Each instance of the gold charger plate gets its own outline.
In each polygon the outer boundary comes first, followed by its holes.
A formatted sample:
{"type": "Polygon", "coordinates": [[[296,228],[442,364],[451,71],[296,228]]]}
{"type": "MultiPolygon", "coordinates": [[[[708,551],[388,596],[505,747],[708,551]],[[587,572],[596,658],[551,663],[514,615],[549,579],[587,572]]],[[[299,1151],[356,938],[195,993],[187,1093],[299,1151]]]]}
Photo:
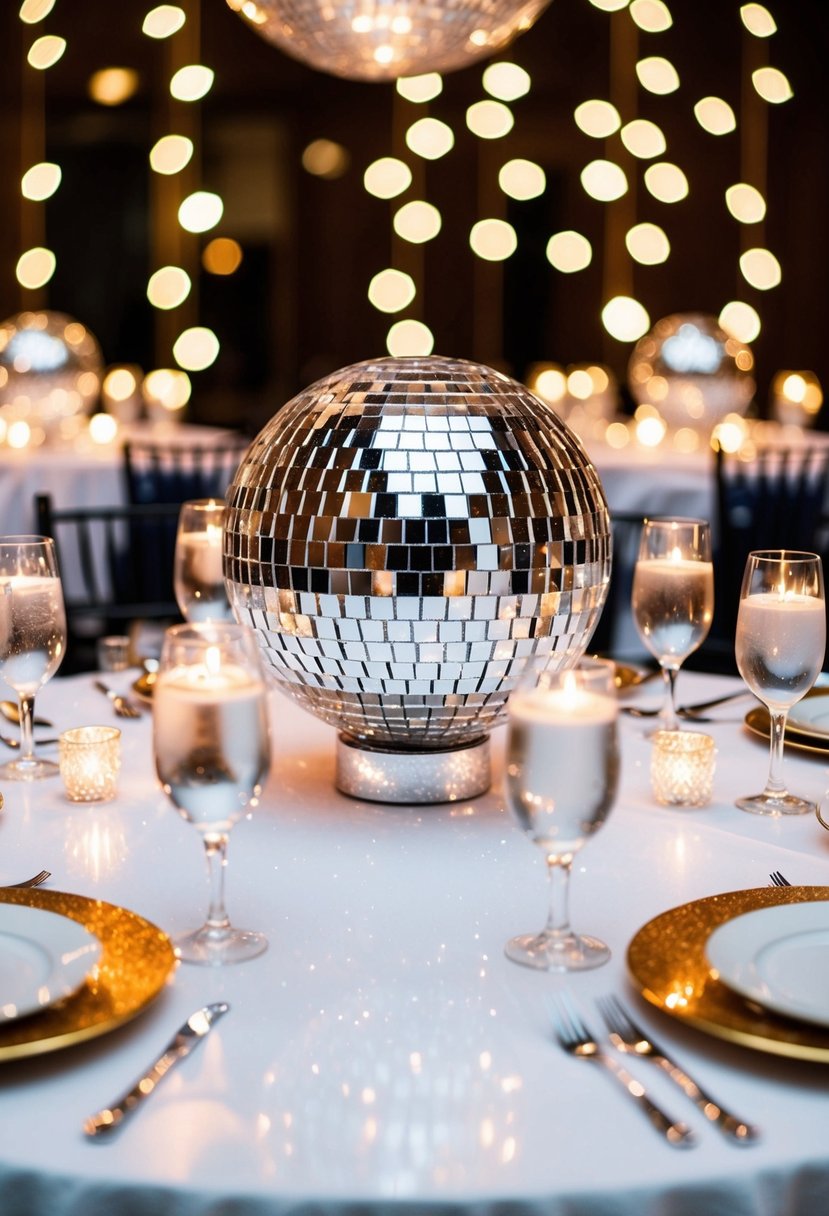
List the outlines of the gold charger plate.
{"type": "Polygon", "coordinates": [[[74,894],[30,889],[0,889],[0,902],[41,908],[76,920],[100,941],[103,948],[98,965],[78,992],[61,1003],[48,1009],[0,1026],[0,1062],[54,1051],[104,1034],[124,1024],[142,1012],[159,994],[176,963],[173,947],[167,935],[137,914],[111,904],[74,894]]]}
{"type": "Polygon", "coordinates": [[[829,1063],[829,1029],[774,1014],[732,991],[712,974],[705,956],[705,944],[711,932],[721,924],[744,913],[773,905],[829,900],[829,887],[796,886],[781,888],[770,887],[731,892],[704,898],[672,909],[647,922],[631,940],[627,953],[628,967],[644,998],[662,1011],[718,1038],[789,1058],[829,1063]]]}
{"type": "MultiPolygon", "coordinates": [[[[784,735],[784,745],[811,754],[821,756],[825,759],[829,749],[829,737],[822,744],[818,736],[799,731],[796,727],[787,724],[784,735]]],[[[746,715],[744,721],[747,728],[755,734],[767,740],[770,738],[770,718],[767,709],[761,705],[749,711],[746,715]]]]}

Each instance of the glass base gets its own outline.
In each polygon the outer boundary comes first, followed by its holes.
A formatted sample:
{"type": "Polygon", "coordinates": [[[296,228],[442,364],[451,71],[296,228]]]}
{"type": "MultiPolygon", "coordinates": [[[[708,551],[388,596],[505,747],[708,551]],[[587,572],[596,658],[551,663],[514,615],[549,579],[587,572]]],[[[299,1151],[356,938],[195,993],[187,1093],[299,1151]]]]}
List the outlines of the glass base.
{"type": "Polygon", "coordinates": [[[267,937],[262,933],[232,928],[218,929],[206,925],[199,929],[174,939],[175,955],[183,962],[209,966],[219,966],[242,962],[262,954],[268,947],[267,937]]]}
{"type": "Polygon", "coordinates": [[[505,954],[511,961],[535,969],[558,972],[580,971],[598,967],[608,962],[612,953],[607,945],[594,937],[578,935],[573,933],[557,934],[543,932],[539,934],[527,934],[510,939],[505,946],[505,954]]]}
{"type": "Polygon", "coordinates": [[[740,809],[756,814],[774,817],[790,815],[816,814],[818,810],[817,803],[783,792],[779,794],[770,794],[764,793],[737,799],[735,805],[740,809]]]}
{"type": "Polygon", "coordinates": [[[21,758],[0,765],[0,780],[34,781],[59,775],[59,766],[56,762],[37,758],[29,760],[21,758]]]}

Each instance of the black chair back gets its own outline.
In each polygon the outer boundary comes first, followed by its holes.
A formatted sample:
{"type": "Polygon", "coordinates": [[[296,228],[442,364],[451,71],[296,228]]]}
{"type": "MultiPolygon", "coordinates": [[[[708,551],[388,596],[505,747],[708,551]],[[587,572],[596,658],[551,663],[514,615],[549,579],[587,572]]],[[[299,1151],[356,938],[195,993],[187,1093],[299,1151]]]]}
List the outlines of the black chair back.
{"type": "Polygon", "coordinates": [[[50,495],[37,495],[35,502],[38,533],[54,538],[61,575],[67,616],[67,656],[61,668],[62,674],[95,668],[95,640],[106,633],[123,632],[135,621],[173,621],[181,619],[173,591],[173,560],[179,505],[175,503],[93,508],[56,509],[50,495]]]}
{"type": "Polygon", "coordinates": [[[168,444],[133,440],[124,444],[124,464],[128,502],[135,504],[164,503],[182,503],[188,500],[213,497],[224,498],[249,443],[241,435],[223,442],[212,444],[203,443],[185,446],[176,442],[168,444]]]}
{"type": "Polygon", "coordinates": [[[829,503],[829,446],[815,446],[801,448],[761,450],[750,462],[716,451],[715,615],[712,630],[712,644],[718,642],[725,651],[733,649],[742,580],[748,554],[753,550],[785,548],[819,553],[827,564],[827,507],[829,503]]]}

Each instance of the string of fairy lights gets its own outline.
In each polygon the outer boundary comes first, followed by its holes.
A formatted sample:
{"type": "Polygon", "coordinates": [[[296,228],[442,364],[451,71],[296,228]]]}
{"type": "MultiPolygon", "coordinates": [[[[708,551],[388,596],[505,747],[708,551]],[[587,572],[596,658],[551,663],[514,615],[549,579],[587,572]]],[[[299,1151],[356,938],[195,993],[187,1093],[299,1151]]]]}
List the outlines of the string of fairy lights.
{"type": "MultiPolygon", "coordinates": [[[[220,349],[219,337],[204,325],[185,325],[175,334],[169,352],[173,366],[152,368],[145,374],[134,366],[111,366],[101,386],[105,403],[117,405],[133,400],[140,391],[146,401],[171,411],[181,410],[193,391],[189,373],[205,370],[216,360],[220,349]]],[[[177,198],[176,214],[162,217],[162,224],[177,223],[184,232],[200,235],[210,233],[222,221],[224,206],[219,193],[197,188],[177,198]]],[[[154,309],[168,314],[182,308],[193,290],[192,276],[184,265],[167,263],[152,268],[146,287],[147,300],[154,309]]],[[[178,66],[167,81],[169,124],[175,128],[176,107],[193,106],[207,96],[214,83],[214,70],[196,61],[178,66]]],[[[149,152],[149,169],[155,177],[174,178],[183,173],[197,153],[193,138],[172,128],[158,137],[149,152]]],[[[102,106],[118,106],[131,98],[140,86],[139,73],[132,68],[106,67],[92,73],[88,86],[90,98],[102,106]]],[[[35,291],[48,285],[58,267],[55,252],[42,243],[23,249],[16,264],[16,279],[22,288],[35,291]]],[[[62,182],[61,166],[51,161],[39,160],[24,167],[20,187],[23,200],[43,204],[55,195],[62,182]]],[[[159,44],[175,38],[185,27],[189,16],[181,5],[161,4],[147,10],[141,27],[143,35],[159,44]]],[[[237,271],[243,256],[240,244],[226,235],[208,240],[201,252],[202,267],[210,274],[229,275],[237,271]]],[[[26,48],[26,63],[37,72],[46,72],[63,59],[68,40],[56,33],[40,34],[26,48]]],[[[23,0],[18,14],[25,27],[39,26],[55,7],[56,0],[23,0]]],[[[41,232],[46,228],[42,213],[34,226],[41,232]]]]}
{"type": "MultiPolygon", "coordinates": [[[[604,144],[604,155],[587,158],[580,174],[581,187],[587,197],[611,207],[632,189],[627,172],[613,155],[614,139],[641,168],[642,186],[655,201],[669,208],[693,198],[692,186],[684,169],[669,154],[666,136],[656,121],[624,114],[606,98],[588,98],[576,105],[572,118],[579,134],[604,144]]],[[[767,211],[762,185],[737,179],[725,191],[724,206],[735,221],[757,232],[759,238],[739,254],[739,270],[743,283],[759,292],[771,290],[782,282],[782,268],[776,255],[762,243],[762,225],[767,211]]],[[[500,140],[512,131],[516,120],[511,105],[531,92],[531,76],[517,63],[501,60],[486,67],[481,78],[487,97],[468,106],[466,128],[481,140],[500,140]]],[[[732,106],[720,96],[702,96],[689,103],[675,65],[664,55],[647,53],[635,61],[637,89],[665,99],[677,93],[702,130],[716,139],[736,132],[739,120],[732,106]]],[[[644,303],[630,294],[601,300],[601,321],[608,334],[622,343],[635,342],[650,329],[651,319],[644,303]]],[[[474,221],[467,238],[474,256],[488,261],[506,261],[519,247],[515,227],[501,217],[483,216],[474,221]]],[[[427,198],[410,198],[396,206],[391,219],[394,233],[405,242],[425,243],[438,237],[443,217],[427,198]]],[[[406,313],[421,288],[408,273],[390,266],[375,274],[368,285],[368,299],[377,310],[390,314],[406,313]]],[[[545,254],[552,269],[562,275],[574,275],[589,268],[595,256],[589,236],[573,228],[550,233],[545,254]]],[[[384,156],[368,166],[362,179],[366,193],[386,202],[402,199],[414,181],[410,165],[399,156],[384,156]]],[[[663,224],[649,221],[633,223],[624,234],[624,245],[631,262],[643,267],[663,265],[671,256],[671,242],[663,224]]],[[[664,0],[589,0],[593,6],[610,14],[626,9],[642,37],[656,39],[673,26],[673,15],[664,0]]],[[[451,125],[434,115],[413,120],[405,132],[406,149],[415,156],[433,161],[449,154],[456,141],[451,125]]],[[[500,190],[515,201],[529,200],[543,193],[546,186],[544,168],[530,160],[505,159],[497,174],[500,190]]],[[[392,355],[427,355],[433,350],[434,336],[425,322],[404,317],[391,324],[385,340],[392,355]]],[[[763,324],[756,306],[741,297],[723,302],[718,320],[727,333],[747,344],[755,340],[763,324]]],[[[793,96],[792,86],[782,70],[768,65],[755,68],[750,79],[757,96],[770,106],[784,103],[793,96]]],[[[437,73],[429,73],[396,81],[398,95],[418,106],[439,99],[443,82],[437,73]]],[[[739,14],[747,38],[770,39],[778,27],[769,10],[759,3],[742,4],[739,14]]]]}
{"type": "MultiPolygon", "coordinates": [[[[658,122],[621,111],[608,98],[588,97],[574,107],[573,120],[578,136],[602,144],[601,155],[586,154],[579,181],[586,197],[611,208],[640,185],[630,181],[631,161],[645,191],[667,209],[693,200],[693,186],[658,122]]],[[[383,156],[366,167],[362,182],[367,195],[392,204],[391,227],[398,240],[416,246],[435,240],[444,225],[439,208],[412,185],[425,179],[413,171],[414,158],[433,163],[448,155],[455,145],[456,132],[438,113],[444,79],[435,71],[396,80],[395,88],[403,104],[428,110],[407,123],[401,154],[383,156]]],[[[365,287],[372,307],[392,318],[385,341],[390,355],[428,355],[435,338],[425,321],[409,314],[425,286],[411,270],[389,265],[376,272],[365,287]]],[[[169,179],[183,174],[199,155],[193,137],[176,129],[176,115],[205,99],[215,82],[212,69],[195,60],[177,67],[168,78],[170,129],[159,136],[148,154],[151,174],[169,179]]],[[[783,273],[779,258],[762,242],[766,205],[764,181],[734,180],[725,191],[724,205],[729,215],[755,237],[739,253],[739,275],[746,286],[761,294],[780,286],[783,273]]],[[[738,130],[739,117],[728,102],[718,95],[689,98],[673,62],[647,45],[633,66],[639,93],[673,99],[713,138],[726,138],[738,130]]],[[[528,71],[506,58],[488,65],[481,74],[483,96],[466,108],[465,127],[477,139],[493,143],[508,136],[516,125],[517,106],[533,86],[528,71]]],[[[171,409],[180,408],[191,396],[190,373],[210,368],[220,352],[219,337],[207,326],[185,323],[170,343],[171,367],[157,367],[144,377],[144,392],[171,409]]],[[[152,308],[171,315],[184,308],[193,290],[191,268],[172,260],[153,266],[145,291],[152,308]]],[[[588,0],[610,16],[626,10],[640,37],[659,51],[658,39],[675,25],[665,0],[588,0]]],[[[467,235],[472,254],[483,261],[504,262],[517,251],[519,240],[515,227],[498,214],[477,216],[467,235]]],[[[608,334],[624,344],[637,341],[652,325],[646,304],[629,293],[600,300],[601,321],[608,334]]],[[[596,252],[587,234],[571,227],[548,234],[545,257],[555,274],[578,275],[593,263],[596,252]]],[[[641,267],[661,266],[671,258],[670,223],[633,222],[624,233],[624,246],[631,263],[641,267]]],[[[225,206],[218,192],[197,188],[178,196],[175,220],[184,232],[204,236],[221,223],[225,206]]],[[[496,175],[502,196],[520,202],[538,197],[547,188],[544,168],[530,159],[504,157],[496,175]]],[[[762,323],[758,308],[740,293],[720,307],[719,322],[728,333],[748,344],[758,337],[762,323]]],[[[90,82],[90,94],[103,105],[118,105],[138,88],[137,73],[122,67],[98,70],[90,82]]],[[[22,288],[43,288],[55,274],[56,256],[43,242],[22,250],[15,271],[22,288]]],[[[185,6],[162,3],[146,11],[141,33],[159,43],[181,37],[189,19],[185,6]]],[[[61,166],[43,159],[26,166],[21,180],[22,198],[42,205],[61,188],[61,166]]],[[[768,106],[783,104],[793,96],[792,85],[781,70],[767,63],[752,70],[751,83],[757,97],[768,106]]],[[[346,150],[328,140],[316,140],[303,153],[304,168],[325,177],[338,177],[349,159],[346,150]]],[[[243,256],[239,243],[223,235],[205,243],[201,263],[210,273],[233,274],[243,256]]],[[[56,33],[36,33],[26,52],[27,63],[38,72],[50,71],[63,58],[68,41],[56,33]]],[[[776,33],[776,22],[766,6],[749,2],[738,9],[745,37],[766,41],[776,33]]],[[[114,368],[105,383],[105,396],[123,400],[137,389],[131,369],[114,368]]],[[[26,27],[37,27],[52,12],[56,0],[23,0],[18,14],[26,27]]]]}

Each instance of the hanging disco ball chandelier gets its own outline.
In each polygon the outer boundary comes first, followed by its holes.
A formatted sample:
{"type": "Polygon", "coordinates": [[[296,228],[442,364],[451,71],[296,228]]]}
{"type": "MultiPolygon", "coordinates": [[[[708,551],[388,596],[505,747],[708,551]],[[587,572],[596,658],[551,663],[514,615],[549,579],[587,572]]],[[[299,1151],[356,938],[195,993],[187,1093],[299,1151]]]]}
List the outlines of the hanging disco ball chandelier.
{"type": "Polygon", "coordinates": [[[366,81],[385,81],[427,72],[446,72],[465,67],[504,48],[517,35],[529,29],[550,0],[344,0],[227,0],[228,4],[267,41],[314,68],[343,78],[366,81]]]}

